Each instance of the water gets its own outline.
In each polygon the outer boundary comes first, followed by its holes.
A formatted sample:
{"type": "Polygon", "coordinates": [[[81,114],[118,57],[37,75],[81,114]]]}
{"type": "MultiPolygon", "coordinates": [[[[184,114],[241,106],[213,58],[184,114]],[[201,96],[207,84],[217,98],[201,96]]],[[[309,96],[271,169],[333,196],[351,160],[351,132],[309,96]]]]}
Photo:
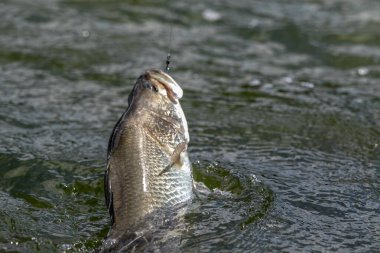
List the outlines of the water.
{"type": "Polygon", "coordinates": [[[189,152],[194,165],[196,179],[215,190],[213,194],[195,202],[186,216],[186,228],[177,249],[183,252],[367,252],[380,250],[380,42],[380,3],[375,0],[344,0],[204,1],[191,3],[183,1],[124,1],[4,0],[0,4],[0,252],[86,252],[97,248],[108,231],[109,219],[104,203],[102,178],[108,137],[117,119],[126,107],[127,97],[134,81],[143,70],[153,67],[164,68],[171,23],[173,28],[171,73],[184,89],[184,97],[181,102],[188,120],[191,139],[189,152]]]}

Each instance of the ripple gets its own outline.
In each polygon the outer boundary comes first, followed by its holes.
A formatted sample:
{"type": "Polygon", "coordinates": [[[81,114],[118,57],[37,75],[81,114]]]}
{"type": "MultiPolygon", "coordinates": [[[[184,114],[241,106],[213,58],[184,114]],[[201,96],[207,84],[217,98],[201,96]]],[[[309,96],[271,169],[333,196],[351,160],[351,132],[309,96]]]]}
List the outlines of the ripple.
{"type": "Polygon", "coordinates": [[[103,203],[102,176],[106,143],[113,125],[126,106],[127,96],[136,77],[146,68],[163,67],[167,55],[169,30],[172,25],[172,74],[185,90],[181,102],[188,120],[191,139],[188,151],[192,159],[203,161],[194,165],[196,177],[211,189],[195,201],[188,218],[189,234],[181,246],[185,252],[244,252],[351,251],[376,252],[380,247],[379,227],[380,119],[379,17],[380,5],[376,0],[265,1],[261,0],[221,1],[208,0],[191,4],[184,1],[121,1],[23,0],[13,1],[0,1],[0,171],[0,250],[27,252],[86,252],[98,246],[108,230],[108,216],[103,203]],[[251,179],[252,174],[263,181],[251,179]],[[214,165],[215,160],[225,161],[214,165]]]}
{"type": "MultiPolygon", "coordinates": [[[[256,224],[268,214],[274,202],[274,193],[257,179],[254,175],[248,176],[244,176],[238,173],[241,169],[236,165],[214,163],[204,161],[193,164],[194,178],[198,183],[202,183],[209,190],[198,192],[199,199],[196,198],[193,206],[186,215],[186,221],[188,233],[183,236],[183,245],[181,249],[185,252],[199,251],[204,252],[209,246],[212,250],[214,244],[219,246],[222,244],[225,249],[237,247],[236,242],[235,232],[240,231],[248,230],[256,224]],[[203,244],[206,240],[208,245],[205,249],[203,244]]],[[[242,243],[240,250],[249,245],[242,243]]]]}

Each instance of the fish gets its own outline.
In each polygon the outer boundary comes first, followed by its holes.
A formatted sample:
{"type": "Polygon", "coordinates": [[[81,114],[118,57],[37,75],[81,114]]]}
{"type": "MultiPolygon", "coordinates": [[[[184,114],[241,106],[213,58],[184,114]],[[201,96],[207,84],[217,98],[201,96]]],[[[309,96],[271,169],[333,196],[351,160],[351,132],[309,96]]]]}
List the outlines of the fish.
{"type": "Polygon", "coordinates": [[[107,164],[104,178],[105,202],[111,218],[111,227],[104,251],[109,251],[121,235],[132,234],[138,239],[138,230],[141,224],[154,213],[158,210],[167,209],[169,210],[184,203],[188,203],[193,198],[193,181],[191,163],[187,152],[189,139],[187,120],[179,102],[183,95],[183,91],[179,84],[168,74],[158,69],[150,69],[139,76],[128,98],[128,107],[116,123],[109,140],[107,155],[107,164]]]}

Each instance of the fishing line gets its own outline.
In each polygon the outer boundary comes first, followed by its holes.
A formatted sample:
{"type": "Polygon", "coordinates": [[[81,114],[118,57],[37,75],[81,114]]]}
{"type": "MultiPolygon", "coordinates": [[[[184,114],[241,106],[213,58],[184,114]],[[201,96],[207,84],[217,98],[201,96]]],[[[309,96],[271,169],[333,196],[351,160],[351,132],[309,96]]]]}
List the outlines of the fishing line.
{"type": "Polygon", "coordinates": [[[168,52],[166,60],[166,66],[164,71],[167,72],[169,72],[170,68],[169,69],[171,54],[171,50],[172,36],[172,32],[173,28],[172,21],[170,21],[169,39],[168,46],[168,52]]]}

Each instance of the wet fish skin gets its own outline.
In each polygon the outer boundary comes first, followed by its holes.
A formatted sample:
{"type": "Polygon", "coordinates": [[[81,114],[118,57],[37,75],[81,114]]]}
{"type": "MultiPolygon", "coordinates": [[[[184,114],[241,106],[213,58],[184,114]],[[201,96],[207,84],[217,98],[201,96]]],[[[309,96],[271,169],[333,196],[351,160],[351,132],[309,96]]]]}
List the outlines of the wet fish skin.
{"type": "Polygon", "coordinates": [[[115,126],[110,138],[108,147],[107,166],[105,177],[105,187],[106,203],[112,220],[112,231],[132,231],[146,215],[160,208],[173,206],[188,201],[192,198],[192,178],[191,167],[187,152],[189,137],[186,119],[178,100],[182,97],[182,89],[170,76],[159,70],[149,70],[138,78],[128,99],[128,107],[115,126]]]}

